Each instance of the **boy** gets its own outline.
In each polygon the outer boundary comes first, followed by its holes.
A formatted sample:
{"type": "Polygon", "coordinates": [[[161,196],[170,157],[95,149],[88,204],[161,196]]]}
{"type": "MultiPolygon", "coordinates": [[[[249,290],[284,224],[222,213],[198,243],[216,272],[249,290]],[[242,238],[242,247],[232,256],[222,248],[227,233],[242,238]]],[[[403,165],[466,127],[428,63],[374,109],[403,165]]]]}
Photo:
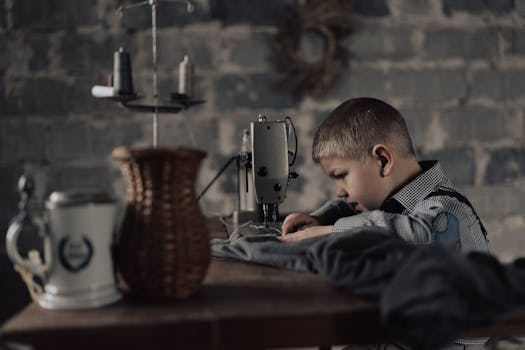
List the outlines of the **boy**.
{"type": "Polygon", "coordinates": [[[310,237],[344,231],[361,226],[376,226],[384,228],[408,242],[415,244],[425,244],[437,241],[464,252],[475,250],[488,251],[486,233],[474,209],[465,197],[455,190],[437,161],[418,162],[403,117],[395,108],[380,100],[372,98],[355,98],[342,103],[322,122],[315,134],[312,153],[313,159],[336,184],[338,200],[330,202],[311,214],[294,213],[287,216],[282,225],[281,241],[294,241],[310,237]]]}
{"type": "MultiPolygon", "coordinates": [[[[473,250],[487,251],[486,231],[470,203],[464,196],[455,190],[437,161],[418,162],[403,118],[397,110],[383,101],[372,98],[355,98],[342,103],[321,123],[314,137],[312,154],[313,159],[336,184],[338,200],[330,202],[311,214],[292,213],[285,218],[279,239],[286,242],[343,231],[362,226],[374,226],[383,228],[406,241],[415,244],[424,244],[439,242],[459,251],[466,252],[473,250]]],[[[455,340],[448,349],[482,349],[486,339],[455,340]]],[[[368,347],[349,347],[344,349],[407,349],[399,344],[382,344],[368,347]]]]}

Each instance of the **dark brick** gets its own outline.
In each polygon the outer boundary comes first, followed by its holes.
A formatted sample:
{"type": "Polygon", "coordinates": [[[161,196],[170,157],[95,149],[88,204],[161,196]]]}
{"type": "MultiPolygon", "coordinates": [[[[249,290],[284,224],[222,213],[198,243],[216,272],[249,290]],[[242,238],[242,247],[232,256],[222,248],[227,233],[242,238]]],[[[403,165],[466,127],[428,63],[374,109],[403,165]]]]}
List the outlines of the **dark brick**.
{"type": "Polygon", "coordinates": [[[69,72],[75,73],[88,71],[93,72],[97,72],[102,71],[111,72],[113,68],[113,57],[114,51],[118,49],[116,44],[110,35],[101,33],[93,34],[77,34],[69,33],[60,37],[60,43],[58,51],[60,54],[60,67],[69,72]]]}
{"type": "Polygon", "coordinates": [[[85,121],[56,121],[50,130],[50,157],[51,161],[62,160],[84,159],[90,157],[89,131],[89,127],[85,121]]]}
{"type": "MultiPolygon", "coordinates": [[[[199,4],[194,2],[195,6],[194,12],[190,13],[187,12],[186,7],[183,3],[179,3],[159,2],[157,9],[157,28],[176,27],[186,26],[195,23],[205,21],[210,19],[210,14],[200,7],[199,4]]],[[[122,28],[130,33],[150,29],[152,25],[152,15],[150,6],[141,6],[125,9],[120,19],[120,25],[122,28]]]]}
{"type": "Polygon", "coordinates": [[[268,33],[252,33],[247,38],[239,39],[231,39],[225,42],[231,47],[231,55],[230,59],[231,63],[236,64],[245,68],[250,69],[256,68],[257,69],[269,69],[268,60],[270,52],[269,51],[269,44],[273,39],[268,33]]]}
{"type": "MultiPolygon", "coordinates": [[[[193,64],[196,72],[200,70],[210,69],[214,69],[214,53],[212,47],[216,42],[210,39],[208,34],[179,35],[176,40],[173,40],[174,32],[167,31],[159,33],[159,43],[171,43],[168,45],[159,45],[158,57],[159,69],[164,68],[178,73],[178,67],[180,62],[184,59],[184,55],[188,55],[190,60],[193,64]]],[[[151,60],[152,55],[148,54],[148,59],[151,60]]],[[[151,47],[148,51],[151,52],[151,47]]]]}
{"type": "Polygon", "coordinates": [[[448,28],[440,29],[432,29],[425,32],[424,50],[427,57],[434,58],[440,58],[459,57],[467,59],[477,59],[482,58],[489,59],[498,57],[499,53],[499,49],[498,28],[493,27],[491,28],[485,28],[475,31],[467,31],[463,29],[448,28]]]}
{"type": "Polygon", "coordinates": [[[390,13],[386,0],[347,0],[346,3],[350,3],[354,12],[360,15],[371,17],[381,17],[388,16],[390,13]]]}
{"type": "Polygon", "coordinates": [[[470,185],[474,184],[476,167],[476,161],[474,151],[470,148],[447,148],[436,151],[428,152],[421,154],[421,159],[435,159],[439,160],[446,174],[454,185],[470,185]]]}
{"type": "MultiPolygon", "coordinates": [[[[326,110],[317,110],[312,112],[312,127],[308,131],[306,136],[306,140],[307,148],[302,152],[306,153],[306,156],[301,158],[301,160],[307,159],[311,159],[312,146],[314,137],[317,130],[320,125],[324,119],[326,119],[332,110],[331,108],[326,110]]],[[[301,164],[302,166],[302,161],[301,164]]]]}
{"type": "Polygon", "coordinates": [[[449,140],[457,140],[461,142],[466,142],[480,140],[487,141],[487,142],[511,138],[520,139],[522,135],[523,122],[519,112],[515,110],[510,110],[482,107],[461,107],[457,108],[447,109],[441,112],[441,117],[442,125],[447,127],[447,135],[449,140]]]}
{"type": "Polygon", "coordinates": [[[525,84],[522,83],[525,81],[525,71],[513,69],[515,70],[501,71],[492,70],[484,71],[478,71],[474,72],[472,80],[472,97],[488,97],[498,101],[507,100],[511,100],[519,98],[525,95],[525,84]]]}
{"type": "MultiPolygon", "coordinates": [[[[161,30],[158,34],[158,72],[164,70],[176,76],[178,73],[178,66],[186,54],[188,55],[190,60],[193,64],[196,73],[203,70],[215,69],[215,63],[214,46],[218,46],[217,42],[210,39],[208,34],[193,33],[190,35],[183,35],[179,31],[167,30],[161,30]]],[[[143,32],[136,35],[136,39],[130,39],[128,43],[124,46],[131,55],[132,66],[135,73],[139,70],[147,68],[147,75],[151,79],[152,56],[151,37],[150,32],[143,32]]]]}
{"type": "Polygon", "coordinates": [[[508,44],[508,48],[506,52],[507,53],[515,55],[525,55],[525,29],[511,29],[504,31],[504,36],[508,44]]]}
{"type": "Polygon", "coordinates": [[[378,69],[360,68],[352,68],[337,76],[336,77],[336,81],[332,90],[328,93],[327,98],[334,98],[342,102],[350,98],[365,96],[371,96],[379,98],[386,98],[385,84],[386,76],[384,72],[378,69]]]}
{"type": "Polygon", "coordinates": [[[0,28],[5,29],[7,26],[7,13],[5,7],[5,0],[0,0],[0,28]]]}
{"type": "MultiPolygon", "coordinates": [[[[462,190],[469,200],[474,206],[477,212],[486,226],[489,220],[496,220],[500,223],[503,218],[518,214],[522,215],[522,206],[525,201],[525,192],[509,184],[500,184],[502,185],[464,187],[462,190]]],[[[492,232],[489,232],[489,239],[493,242],[492,232]]],[[[504,235],[508,234],[505,230],[504,235]]]]}
{"type": "MultiPolygon", "coordinates": [[[[92,123],[90,124],[91,130],[90,130],[92,149],[93,155],[100,160],[104,159],[108,159],[110,154],[113,149],[119,146],[131,146],[138,141],[144,139],[144,133],[145,123],[150,124],[150,120],[149,115],[144,117],[144,121],[125,121],[111,120],[103,122],[92,123]],[[107,136],[111,134],[111,138],[107,136]]],[[[161,127],[161,135],[165,129],[161,127]]]]}
{"type": "Polygon", "coordinates": [[[102,191],[106,191],[111,193],[112,190],[110,173],[109,169],[105,166],[95,163],[91,165],[77,166],[57,163],[53,163],[47,175],[46,194],[56,191],[76,189],[96,189],[102,191]]]}
{"type": "Polygon", "coordinates": [[[407,15],[417,15],[432,14],[433,10],[431,2],[427,1],[403,1],[398,3],[397,4],[397,11],[402,14],[406,16],[407,15]]]}
{"type": "Polygon", "coordinates": [[[18,198],[17,190],[17,186],[18,180],[22,173],[22,169],[18,163],[12,163],[2,162],[0,165],[0,198],[9,201],[16,201],[18,198]]]}
{"type": "MultiPolygon", "coordinates": [[[[5,79],[1,79],[0,82],[0,122],[5,117],[7,113],[6,112],[8,108],[8,100],[5,95],[5,86],[4,88],[5,83],[5,79]]],[[[0,74],[3,74],[3,71],[0,70],[0,74]]]]}
{"type": "Polygon", "coordinates": [[[494,150],[490,153],[490,159],[486,169],[485,179],[488,184],[495,184],[518,178],[525,176],[525,149],[523,146],[519,148],[505,148],[494,150]]]}
{"type": "Polygon", "coordinates": [[[210,0],[209,5],[212,19],[217,19],[227,25],[237,24],[241,23],[245,24],[260,25],[276,25],[281,23],[298,5],[298,0],[256,0],[248,1],[226,0],[210,0]]]}
{"type": "Polygon", "coordinates": [[[22,28],[43,31],[53,31],[63,29],[73,29],[79,26],[88,25],[92,25],[100,23],[97,13],[97,0],[73,0],[64,2],[60,0],[18,0],[13,2],[12,12],[13,26],[16,30],[22,28]]]}
{"type": "MultiPolygon", "coordinates": [[[[22,175],[23,171],[18,163],[5,163],[5,165],[0,165],[0,232],[6,233],[9,221],[16,215],[18,208],[19,195],[17,191],[17,185],[19,177],[22,175]]],[[[0,234],[0,252],[5,247],[3,239],[4,234],[0,234]]]]}
{"type": "Polygon", "coordinates": [[[482,1],[476,0],[443,0],[443,13],[450,16],[455,12],[466,12],[474,14],[479,14],[485,12],[500,14],[509,13],[514,9],[514,0],[486,0],[482,1]]]}
{"type": "Polygon", "coordinates": [[[32,71],[40,71],[48,69],[49,63],[49,58],[48,51],[50,47],[50,40],[48,35],[37,33],[29,33],[28,37],[26,40],[33,53],[33,54],[29,61],[29,69],[32,71]]]}
{"type": "MultiPolygon", "coordinates": [[[[193,147],[201,149],[215,149],[213,142],[219,138],[218,131],[218,122],[216,119],[203,121],[197,118],[193,118],[191,110],[181,112],[178,116],[166,116],[159,119],[159,143],[169,147],[178,146],[193,147]]],[[[240,148],[241,137],[239,137],[238,142],[240,148]]]]}
{"type": "Polygon", "coordinates": [[[466,95],[466,86],[465,71],[458,69],[427,69],[415,70],[395,69],[390,72],[391,88],[390,94],[394,97],[401,97],[414,100],[414,103],[423,103],[431,101],[439,101],[453,99],[459,99],[466,95]]]}
{"type": "Polygon", "coordinates": [[[28,120],[11,120],[9,121],[3,121],[0,125],[0,160],[8,162],[16,161],[23,162],[33,161],[40,162],[47,160],[48,131],[45,125],[38,121],[28,120]]]}
{"type": "Polygon", "coordinates": [[[519,15],[524,16],[525,16],[525,2],[521,1],[516,1],[515,3],[516,9],[519,15]]]}
{"type": "Polygon", "coordinates": [[[432,131],[432,110],[426,106],[412,106],[399,109],[402,114],[404,118],[412,140],[413,145],[416,149],[423,146],[428,143],[428,136],[432,131]]]}
{"type": "MultiPolygon", "coordinates": [[[[9,55],[8,46],[8,35],[9,34],[0,32],[0,74],[1,74],[3,78],[5,73],[4,73],[8,66],[9,62],[8,55],[9,55]]],[[[6,79],[1,79],[2,81],[6,79]]]]}
{"type": "Polygon", "coordinates": [[[216,93],[216,103],[220,109],[225,110],[244,107],[256,109],[263,108],[288,108],[297,106],[299,99],[283,92],[275,89],[276,76],[272,74],[236,75],[223,75],[214,82],[214,90],[216,93]]]}
{"type": "MultiPolygon", "coordinates": [[[[151,29],[152,23],[151,6],[141,6],[123,10],[119,15],[119,26],[125,30],[129,33],[134,33],[135,31],[151,29]]],[[[161,24],[157,21],[158,28],[161,24]]],[[[126,3],[125,2],[121,2],[121,5],[126,3]]]]}
{"type": "Polygon", "coordinates": [[[21,84],[23,88],[6,96],[4,102],[6,106],[5,115],[12,115],[33,116],[37,115],[44,116],[60,116],[68,113],[68,106],[71,102],[68,97],[70,90],[67,83],[49,78],[31,78],[25,79],[19,78],[10,82],[11,84],[16,85],[21,84]]]}
{"type": "Polygon", "coordinates": [[[397,60],[410,58],[414,56],[414,51],[411,39],[412,30],[405,27],[388,28],[374,27],[371,26],[358,30],[351,36],[346,39],[346,45],[348,46],[354,60],[361,60],[366,61],[372,59],[388,59],[397,60]]]}

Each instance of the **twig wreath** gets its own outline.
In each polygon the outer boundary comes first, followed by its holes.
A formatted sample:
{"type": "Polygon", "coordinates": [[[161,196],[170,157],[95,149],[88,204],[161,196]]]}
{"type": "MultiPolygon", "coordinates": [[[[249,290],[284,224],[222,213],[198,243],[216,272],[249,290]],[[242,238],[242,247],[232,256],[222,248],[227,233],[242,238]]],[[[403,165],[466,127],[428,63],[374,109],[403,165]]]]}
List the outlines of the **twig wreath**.
{"type": "Polygon", "coordinates": [[[339,0],[311,0],[304,4],[281,24],[271,46],[271,61],[275,70],[283,75],[282,79],[277,82],[277,86],[296,95],[303,95],[308,94],[315,97],[324,96],[334,84],[336,74],[348,66],[349,54],[348,50],[340,43],[344,37],[350,34],[352,21],[349,9],[339,0]],[[301,56],[301,38],[310,33],[316,34],[322,38],[324,47],[323,56],[318,61],[310,62],[301,56]]]}

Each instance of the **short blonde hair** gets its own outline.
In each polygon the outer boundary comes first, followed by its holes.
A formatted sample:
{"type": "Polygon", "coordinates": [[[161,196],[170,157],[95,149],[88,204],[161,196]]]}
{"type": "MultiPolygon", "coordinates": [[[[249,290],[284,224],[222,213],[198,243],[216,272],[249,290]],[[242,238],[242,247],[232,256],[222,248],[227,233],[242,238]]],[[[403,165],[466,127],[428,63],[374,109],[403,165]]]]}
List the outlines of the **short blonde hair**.
{"type": "Polygon", "coordinates": [[[392,147],[403,157],[415,156],[411,139],[404,120],[399,111],[385,102],[374,98],[362,97],[347,100],[334,109],[326,119],[319,126],[314,137],[312,155],[314,162],[319,163],[321,158],[339,157],[357,160],[365,160],[372,155],[372,150],[375,144],[383,143],[392,147]]]}

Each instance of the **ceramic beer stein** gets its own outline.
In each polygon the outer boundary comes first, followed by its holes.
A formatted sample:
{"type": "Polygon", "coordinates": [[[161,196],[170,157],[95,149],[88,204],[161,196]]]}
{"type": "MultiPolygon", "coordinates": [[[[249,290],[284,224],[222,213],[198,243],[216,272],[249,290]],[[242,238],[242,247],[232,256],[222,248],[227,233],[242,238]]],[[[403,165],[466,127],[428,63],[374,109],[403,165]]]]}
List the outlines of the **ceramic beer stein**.
{"type": "Polygon", "coordinates": [[[50,309],[72,309],[97,307],[115,302],[122,297],[116,286],[112,255],[112,242],[116,211],[116,204],[107,194],[72,191],[52,193],[46,202],[44,218],[31,217],[27,212],[28,201],[33,188],[31,179],[22,177],[19,182],[22,198],[20,206],[21,212],[12,221],[8,229],[6,239],[6,249],[9,257],[18,268],[39,278],[43,283],[43,292],[37,295],[38,302],[42,307],[50,309]],[[32,224],[38,227],[40,234],[44,241],[44,262],[41,261],[39,254],[36,250],[30,251],[27,258],[22,257],[17,246],[18,237],[26,224],[32,224]]]}

